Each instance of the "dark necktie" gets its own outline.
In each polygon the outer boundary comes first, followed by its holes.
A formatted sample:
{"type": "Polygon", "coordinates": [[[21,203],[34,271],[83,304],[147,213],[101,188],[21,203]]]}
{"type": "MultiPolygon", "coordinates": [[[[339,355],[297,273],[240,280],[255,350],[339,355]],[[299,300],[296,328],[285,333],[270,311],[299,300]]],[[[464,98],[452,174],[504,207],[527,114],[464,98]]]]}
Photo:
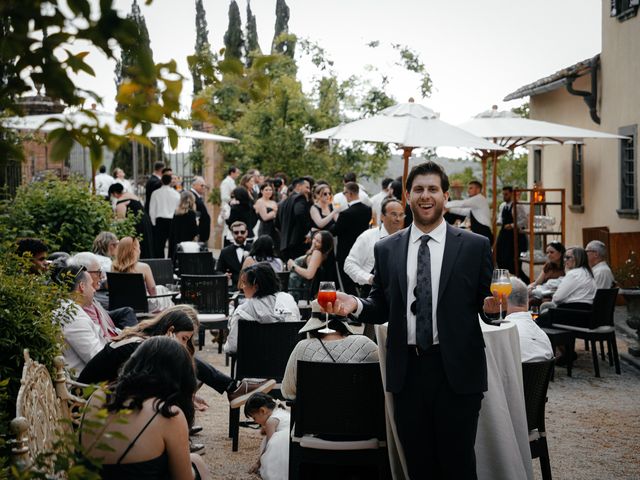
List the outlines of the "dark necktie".
{"type": "Polygon", "coordinates": [[[415,292],[416,302],[416,343],[419,348],[426,351],[433,343],[432,306],[432,291],[431,280],[430,257],[430,251],[428,243],[431,238],[429,235],[422,235],[418,252],[417,265],[416,288],[415,292]]]}

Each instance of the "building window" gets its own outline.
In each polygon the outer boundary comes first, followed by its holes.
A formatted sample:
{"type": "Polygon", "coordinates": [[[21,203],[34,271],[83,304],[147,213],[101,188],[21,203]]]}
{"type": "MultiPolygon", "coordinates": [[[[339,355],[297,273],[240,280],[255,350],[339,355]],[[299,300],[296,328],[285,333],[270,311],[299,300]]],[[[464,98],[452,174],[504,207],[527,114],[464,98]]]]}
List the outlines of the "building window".
{"type": "Polygon", "coordinates": [[[533,181],[537,186],[541,186],[541,167],[542,149],[533,149],[533,181]]]}
{"type": "Polygon", "coordinates": [[[640,0],[610,0],[611,3],[610,14],[611,17],[616,17],[619,21],[623,21],[636,16],[640,5],[640,0]]]}
{"type": "Polygon", "coordinates": [[[623,218],[638,218],[637,195],[637,180],[638,178],[636,146],[637,140],[637,125],[619,128],[619,134],[630,138],[620,140],[620,208],[617,213],[623,218]]]}
{"type": "Polygon", "coordinates": [[[572,203],[571,208],[573,212],[580,213],[583,211],[583,144],[574,144],[572,150],[572,159],[571,163],[572,167],[572,203]]]}

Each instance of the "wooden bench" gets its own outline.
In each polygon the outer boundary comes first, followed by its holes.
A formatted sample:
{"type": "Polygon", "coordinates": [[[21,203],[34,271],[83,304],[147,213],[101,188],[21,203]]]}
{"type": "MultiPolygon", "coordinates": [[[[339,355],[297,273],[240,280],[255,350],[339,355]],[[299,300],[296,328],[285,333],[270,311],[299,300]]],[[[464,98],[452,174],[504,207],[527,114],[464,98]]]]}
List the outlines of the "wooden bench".
{"type": "MultiPolygon", "coordinates": [[[[16,417],[12,420],[10,426],[16,438],[12,441],[11,455],[13,464],[20,470],[27,470],[32,467],[36,458],[42,453],[52,451],[56,442],[62,435],[72,434],[73,426],[79,423],[82,409],[87,401],[70,393],[69,387],[85,387],[68,379],[64,366],[64,359],[60,355],[54,359],[56,374],[53,382],[46,367],[30,358],[29,351],[25,348],[24,353],[25,363],[23,369],[20,387],[16,402],[16,417]]],[[[44,469],[53,469],[53,460],[52,458],[44,469]]]]}

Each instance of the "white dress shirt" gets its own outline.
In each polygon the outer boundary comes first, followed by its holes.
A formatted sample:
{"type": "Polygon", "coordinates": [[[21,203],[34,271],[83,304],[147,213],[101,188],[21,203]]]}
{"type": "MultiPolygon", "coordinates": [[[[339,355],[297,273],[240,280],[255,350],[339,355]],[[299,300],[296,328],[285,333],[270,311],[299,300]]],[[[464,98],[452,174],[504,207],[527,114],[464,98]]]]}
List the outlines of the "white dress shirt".
{"type": "Polygon", "coordinates": [[[374,256],[374,246],[377,241],[389,235],[383,224],[380,227],[367,230],[358,237],[351,249],[349,254],[344,263],[344,270],[355,283],[361,285],[369,285],[375,261],[374,256]]]}
{"type": "Polygon", "coordinates": [[[592,304],[597,289],[595,280],[585,268],[573,268],[566,273],[552,298],[553,303],[559,306],[564,303],[583,303],[592,304]]]}
{"type": "Polygon", "coordinates": [[[615,281],[613,274],[610,268],[606,262],[602,261],[593,266],[592,269],[594,276],[597,288],[600,289],[610,289],[614,285],[615,281]]]}
{"type": "MultiPolygon", "coordinates": [[[[333,196],[333,200],[334,208],[341,212],[347,209],[350,205],[347,201],[345,196],[343,192],[338,192],[333,196]]],[[[371,207],[372,203],[367,193],[362,186],[359,186],[359,201],[368,206],[371,207]]]]}
{"type": "Polygon", "coordinates": [[[546,334],[534,321],[529,312],[515,312],[506,316],[505,320],[514,322],[518,330],[520,345],[521,360],[523,363],[549,360],[554,357],[553,349],[550,340],[546,334]]]}
{"type": "Polygon", "coordinates": [[[180,194],[169,185],[163,185],[162,187],[152,192],[150,203],[149,214],[153,225],[156,226],[156,218],[165,218],[172,219],[180,202],[180,194]]]}
{"type": "Polygon", "coordinates": [[[492,226],[490,212],[487,200],[481,193],[462,200],[456,200],[447,202],[446,207],[451,213],[459,215],[467,216],[471,213],[473,213],[474,218],[480,223],[488,227],[492,226]]]}
{"type": "Polygon", "coordinates": [[[114,178],[106,173],[100,173],[95,176],[95,182],[96,194],[102,196],[107,196],[109,187],[114,183],[114,178]]]}
{"type": "Polygon", "coordinates": [[[231,194],[236,187],[235,181],[232,177],[228,175],[228,176],[224,178],[220,185],[220,192],[221,200],[222,204],[229,203],[231,199],[231,194]]]}

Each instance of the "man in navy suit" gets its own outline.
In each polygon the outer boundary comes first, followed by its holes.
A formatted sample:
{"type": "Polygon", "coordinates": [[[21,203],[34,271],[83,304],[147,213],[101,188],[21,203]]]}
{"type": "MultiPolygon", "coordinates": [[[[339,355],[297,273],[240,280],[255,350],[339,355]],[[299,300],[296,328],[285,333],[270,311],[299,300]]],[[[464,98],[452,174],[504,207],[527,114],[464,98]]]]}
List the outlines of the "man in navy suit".
{"type": "Polygon", "coordinates": [[[405,452],[410,479],[432,478],[476,479],[474,447],[478,418],[483,392],[487,390],[487,371],[483,338],[478,318],[485,297],[490,296],[492,265],[489,242],[486,238],[448,225],[443,218],[444,207],[448,199],[448,178],[440,166],[431,161],[413,168],[407,179],[406,188],[413,217],[411,226],[379,241],[374,247],[375,265],[374,281],[368,298],[362,300],[339,292],[335,305],[329,305],[327,310],[341,315],[354,314],[361,322],[381,324],[388,321],[386,389],[394,395],[395,417],[399,439],[405,452]]]}

